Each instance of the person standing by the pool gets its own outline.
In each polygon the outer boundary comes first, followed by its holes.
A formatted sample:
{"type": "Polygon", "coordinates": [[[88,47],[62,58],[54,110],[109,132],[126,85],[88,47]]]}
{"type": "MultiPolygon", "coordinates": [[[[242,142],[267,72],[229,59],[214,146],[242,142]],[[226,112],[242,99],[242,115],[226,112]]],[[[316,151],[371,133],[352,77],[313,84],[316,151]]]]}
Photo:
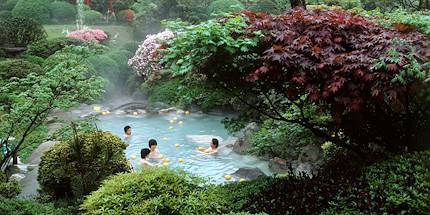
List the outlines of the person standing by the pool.
{"type": "Polygon", "coordinates": [[[128,125],[124,127],[124,138],[125,140],[129,140],[130,139],[132,134],[132,130],[130,126],[128,125]]]}

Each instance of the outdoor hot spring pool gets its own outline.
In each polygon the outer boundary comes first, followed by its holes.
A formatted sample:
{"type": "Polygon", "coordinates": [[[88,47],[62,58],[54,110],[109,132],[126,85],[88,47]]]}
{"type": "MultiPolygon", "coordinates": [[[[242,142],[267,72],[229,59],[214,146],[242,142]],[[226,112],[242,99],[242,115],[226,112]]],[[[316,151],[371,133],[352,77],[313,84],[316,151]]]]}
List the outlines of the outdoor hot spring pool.
{"type": "Polygon", "coordinates": [[[241,155],[235,153],[229,148],[225,147],[224,141],[228,138],[228,134],[221,122],[223,117],[219,116],[199,114],[181,115],[172,114],[170,115],[158,115],[150,116],[142,115],[138,116],[130,115],[117,115],[101,116],[99,126],[103,130],[110,131],[123,138],[123,127],[127,125],[131,125],[133,132],[132,137],[128,142],[129,145],[125,152],[128,159],[136,155],[137,159],[131,161],[133,167],[136,167],[140,158],[140,150],[148,146],[148,140],[152,138],[157,140],[160,152],[170,160],[169,168],[179,168],[196,175],[204,177],[215,183],[221,183],[225,182],[224,176],[232,174],[241,167],[256,167],[260,169],[267,175],[272,175],[268,167],[268,162],[260,160],[253,156],[241,155]],[[220,142],[217,155],[203,155],[197,152],[196,148],[200,146],[207,148],[212,138],[218,138],[220,142]],[[177,119],[173,124],[172,119],[177,119]],[[184,162],[180,163],[181,158],[184,162]]]}

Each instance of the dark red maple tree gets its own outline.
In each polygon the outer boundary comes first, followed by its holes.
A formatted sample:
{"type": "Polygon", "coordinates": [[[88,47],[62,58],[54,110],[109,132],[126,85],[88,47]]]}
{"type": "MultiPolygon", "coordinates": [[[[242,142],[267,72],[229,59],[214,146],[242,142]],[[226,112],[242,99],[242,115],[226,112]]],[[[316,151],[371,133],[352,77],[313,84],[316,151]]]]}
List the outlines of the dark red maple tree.
{"type": "Polygon", "coordinates": [[[365,151],[369,143],[378,144],[395,151],[418,142],[420,131],[430,127],[430,118],[429,103],[424,97],[428,95],[422,92],[429,88],[429,82],[425,80],[428,75],[426,64],[429,60],[426,55],[430,42],[429,37],[416,32],[407,33],[385,28],[366,18],[342,10],[331,11],[294,9],[278,16],[246,11],[241,12],[249,19],[247,32],[250,36],[254,31],[263,31],[264,37],[255,49],[241,55],[231,55],[226,51],[220,50],[212,55],[199,71],[209,76],[210,80],[232,93],[241,100],[270,118],[301,124],[315,133],[339,144],[352,149],[365,151]],[[306,108],[310,105],[317,105],[319,113],[328,113],[332,120],[328,123],[317,122],[312,116],[306,114],[306,108]],[[298,107],[300,113],[296,118],[287,118],[282,114],[292,106],[298,107]],[[247,60],[246,56],[256,52],[260,57],[247,60]],[[339,130],[345,133],[347,140],[337,135],[339,130]],[[256,96],[263,97],[264,101],[255,100],[256,96]]]}

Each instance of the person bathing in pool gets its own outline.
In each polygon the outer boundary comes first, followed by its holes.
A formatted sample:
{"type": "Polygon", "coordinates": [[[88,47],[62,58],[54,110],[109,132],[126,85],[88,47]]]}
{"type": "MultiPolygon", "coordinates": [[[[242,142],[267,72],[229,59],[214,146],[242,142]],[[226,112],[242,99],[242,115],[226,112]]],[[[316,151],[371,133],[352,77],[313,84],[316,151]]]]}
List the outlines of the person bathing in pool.
{"type": "Polygon", "coordinates": [[[200,152],[204,154],[216,154],[218,151],[219,142],[218,139],[214,138],[213,138],[210,143],[210,144],[209,148],[206,149],[202,148],[204,149],[199,149],[199,153],[200,152]]]}
{"type": "Polygon", "coordinates": [[[145,148],[141,150],[141,159],[139,163],[142,167],[146,167],[153,166],[155,165],[153,164],[147,160],[149,156],[150,152],[151,153],[150,149],[146,148],[145,148]]]}
{"type": "Polygon", "coordinates": [[[158,149],[157,148],[157,141],[154,139],[150,139],[148,143],[148,144],[150,151],[149,158],[154,159],[158,159],[162,158],[162,156],[158,149]]]}
{"type": "Polygon", "coordinates": [[[128,125],[124,127],[124,138],[125,140],[129,140],[130,139],[132,134],[132,130],[130,126],[128,125]]]}

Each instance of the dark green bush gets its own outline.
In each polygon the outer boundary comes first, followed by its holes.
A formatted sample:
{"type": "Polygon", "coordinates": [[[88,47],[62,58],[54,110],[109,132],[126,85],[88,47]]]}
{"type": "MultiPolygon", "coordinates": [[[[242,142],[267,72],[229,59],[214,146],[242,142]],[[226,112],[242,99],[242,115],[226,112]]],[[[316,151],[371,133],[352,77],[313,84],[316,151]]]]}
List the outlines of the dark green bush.
{"type": "Polygon", "coordinates": [[[26,54],[38,56],[44,58],[46,58],[53,54],[57,51],[62,49],[67,46],[73,45],[74,46],[82,45],[82,41],[78,39],[63,37],[59,37],[61,38],[56,38],[52,39],[44,40],[39,41],[28,46],[27,51],[24,53],[26,54]]]}
{"type": "Polygon", "coordinates": [[[113,10],[116,12],[127,9],[131,8],[131,6],[136,2],[133,0],[114,0],[113,3],[113,10]]]}
{"type": "Polygon", "coordinates": [[[43,67],[45,61],[46,60],[42,58],[37,56],[25,54],[23,55],[21,55],[20,58],[32,63],[36,64],[42,67],[43,67]]]}
{"type": "Polygon", "coordinates": [[[13,45],[18,47],[22,46],[26,46],[31,43],[36,42],[40,40],[45,39],[47,35],[42,25],[30,18],[24,17],[8,17],[6,18],[0,18],[0,32],[2,32],[0,35],[0,45],[5,44],[13,45]]]}
{"type": "Polygon", "coordinates": [[[132,53],[135,53],[138,48],[138,46],[142,43],[140,42],[128,42],[130,43],[126,43],[124,46],[124,50],[125,49],[132,53]]]}
{"type": "Polygon", "coordinates": [[[15,16],[22,16],[26,17],[31,18],[41,23],[46,23],[49,21],[50,17],[49,5],[50,1],[48,0],[18,0],[18,1],[15,7],[13,8],[12,13],[15,16]]]}
{"type": "Polygon", "coordinates": [[[97,24],[101,23],[103,15],[99,12],[94,10],[86,10],[88,11],[84,11],[84,23],[87,24],[97,24]]]}
{"type": "Polygon", "coordinates": [[[395,157],[389,160],[379,163],[373,165],[368,168],[365,174],[361,179],[361,184],[349,187],[343,191],[338,193],[330,203],[330,207],[323,214],[335,214],[340,211],[358,214],[430,214],[430,151],[424,151],[395,157]]]}
{"type": "Polygon", "coordinates": [[[67,2],[55,1],[49,5],[50,15],[51,13],[51,19],[56,22],[67,22],[74,21],[76,18],[76,14],[77,12],[75,6],[67,2]]]}
{"type": "Polygon", "coordinates": [[[21,189],[20,185],[17,181],[13,180],[8,180],[6,175],[2,172],[0,170],[0,200],[2,197],[7,198],[13,198],[17,196],[21,191],[21,189]]]}
{"type": "Polygon", "coordinates": [[[219,190],[213,186],[205,187],[199,186],[198,179],[188,176],[185,172],[178,170],[170,170],[166,168],[149,168],[140,172],[136,172],[124,174],[118,174],[103,182],[101,188],[89,195],[82,205],[83,214],[159,214],[182,215],[219,214],[226,211],[226,203],[219,190]]]}
{"type": "Polygon", "coordinates": [[[99,131],[88,134],[80,134],[73,138],[55,145],[42,156],[39,171],[38,178],[42,191],[47,193],[57,198],[62,197],[82,197],[97,189],[103,180],[109,176],[121,172],[128,172],[130,168],[126,159],[123,151],[127,146],[120,138],[115,136],[108,132],[103,132],[99,131]]]}
{"type": "Polygon", "coordinates": [[[55,208],[53,204],[42,204],[32,200],[26,200],[14,198],[11,199],[0,197],[0,214],[9,215],[65,215],[73,215],[68,210],[55,208]]]}
{"type": "Polygon", "coordinates": [[[255,5],[251,6],[250,9],[255,11],[262,12],[266,12],[270,14],[277,14],[280,12],[277,7],[276,3],[272,0],[260,0],[256,2],[255,5]]]}
{"type": "Polygon", "coordinates": [[[312,132],[299,125],[291,123],[277,121],[271,120],[266,120],[259,130],[252,135],[250,140],[252,147],[249,151],[255,154],[262,156],[279,157],[284,159],[293,160],[297,159],[300,153],[301,147],[311,144],[319,144],[324,141],[318,139],[312,132]]]}
{"type": "Polygon", "coordinates": [[[236,0],[217,0],[210,3],[210,4],[208,8],[208,13],[211,14],[216,14],[234,12],[244,8],[244,6],[240,1],[236,0]]]}
{"type": "Polygon", "coordinates": [[[6,59],[8,60],[0,61],[0,79],[7,80],[13,77],[22,78],[26,77],[29,73],[43,74],[43,69],[38,65],[27,61],[22,59],[6,59]]]}
{"type": "Polygon", "coordinates": [[[241,212],[231,212],[223,215],[267,215],[269,214],[263,213],[257,213],[241,212]]]}

